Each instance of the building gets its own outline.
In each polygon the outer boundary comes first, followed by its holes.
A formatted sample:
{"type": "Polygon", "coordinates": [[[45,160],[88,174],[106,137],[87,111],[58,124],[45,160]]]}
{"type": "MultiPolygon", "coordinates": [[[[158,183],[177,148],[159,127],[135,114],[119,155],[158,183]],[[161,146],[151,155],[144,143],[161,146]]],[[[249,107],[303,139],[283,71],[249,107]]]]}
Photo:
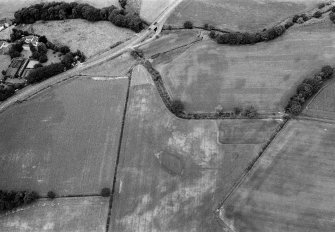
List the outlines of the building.
{"type": "Polygon", "coordinates": [[[25,42],[26,44],[30,44],[30,43],[34,45],[32,46],[37,46],[38,44],[38,40],[40,39],[36,36],[30,35],[31,36],[26,36],[25,38],[25,42]]]}
{"type": "Polygon", "coordinates": [[[9,46],[9,43],[5,41],[0,41],[0,49],[5,48],[9,46]]]}
{"type": "Polygon", "coordinates": [[[9,66],[9,68],[7,69],[5,77],[10,78],[16,78],[21,77],[29,61],[29,59],[19,58],[14,58],[9,66]]]}
{"type": "Polygon", "coordinates": [[[7,28],[13,24],[12,20],[11,20],[7,18],[4,18],[0,20],[0,31],[5,30],[3,29],[7,28]]]}

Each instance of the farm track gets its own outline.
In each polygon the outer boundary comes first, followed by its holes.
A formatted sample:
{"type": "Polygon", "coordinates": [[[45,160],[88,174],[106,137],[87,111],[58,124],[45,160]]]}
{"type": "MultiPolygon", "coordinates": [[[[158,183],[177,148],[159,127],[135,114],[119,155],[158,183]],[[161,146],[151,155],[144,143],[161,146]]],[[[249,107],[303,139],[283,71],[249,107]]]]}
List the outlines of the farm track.
{"type": "Polygon", "coordinates": [[[125,122],[126,118],[128,104],[130,91],[131,79],[132,71],[133,67],[129,70],[128,75],[128,82],[127,91],[124,109],[123,113],[122,122],[119,140],[117,154],[116,163],[113,177],[114,176],[111,193],[109,204],[107,219],[106,226],[106,230],[104,231],[108,232],[109,230],[109,228],[111,213],[113,205],[114,195],[116,186],[117,174],[120,157],[121,151],[122,142],[124,133],[125,122]]]}

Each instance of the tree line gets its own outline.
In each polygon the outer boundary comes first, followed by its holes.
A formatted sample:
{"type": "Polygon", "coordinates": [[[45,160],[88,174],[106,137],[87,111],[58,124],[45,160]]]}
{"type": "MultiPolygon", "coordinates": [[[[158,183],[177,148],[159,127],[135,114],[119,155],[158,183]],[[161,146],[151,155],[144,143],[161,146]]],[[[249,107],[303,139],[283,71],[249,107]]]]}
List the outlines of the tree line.
{"type": "Polygon", "coordinates": [[[295,95],[291,97],[285,109],[286,113],[288,113],[294,115],[298,115],[302,111],[304,103],[308,100],[315,94],[319,91],[324,83],[325,82],[333,77],[334,70],[331,66],[327,65],[322,68],[321,71],[312,78],[305,79],[301,84],[297,87],[295,95]]]}
{"type": "Polygon", "coordinates": [[[106,7],[101,9],[96,8],[88,4],[84,4],[75,2],[68,3],[64,2],[51,2],[49,3],[43,3],[35,4],[17,11],[16,11],[14,15],[16,23],[20,24],[21,23],[30,24],[40,20],[48,21],[51,20],[78,19],[85,19],[92,22],[99,21],[108,21],[112,22],[116,26],[128,28],[136,32],[140,31],[145,27],[143,22],[137,13],[123,9],[119,9],[115,6],[106,7]]]}
{"type": "Polygon", "coordinates": [[[0,190],[0,212],[3,212],[11,210],[20,206],[29,204],[33,202],[39,198],[39,196],[36,192],[32,191],[6,191],[0,190]]]}

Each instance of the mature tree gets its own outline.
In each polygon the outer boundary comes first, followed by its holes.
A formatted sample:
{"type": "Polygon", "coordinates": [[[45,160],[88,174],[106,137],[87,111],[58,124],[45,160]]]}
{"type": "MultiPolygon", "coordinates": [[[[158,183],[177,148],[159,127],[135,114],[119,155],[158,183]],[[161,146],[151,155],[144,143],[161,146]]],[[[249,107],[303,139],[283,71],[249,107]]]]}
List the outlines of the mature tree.
{"type": "Polygon", "coordinates": [[[184,24],[184,28],[187,29],[192,29],[193,27],[193,23],[190,21],[185,21],[184,24]]]}
{"type": "Polygon", "coordinates": [[[59,49],[60,52],[65,55],[66,54],[70,52],[70,48],[67,46],[61,46],[59,49]]]}
{"type": "Polygon", "coordinates": [[[319,11],[316,11],[313,15],[314,18],[320,18],[322,15],[323,14],[319,11]]]}
{"type": "Polygon", "coordinates": [[[52,191],[48,191],[47,196],[49,199],[53,199],[56,198],[56,194],[52,191]]]}
{"type": "Polygon", "coordinates": [[[327,65],[327,66],[322,67],[321,71],[323,75],[322,74],[323,79],[328,79],[332,77],[334,70],[331,66],[327,65]]]}
{"type": "Polygon", "coordinates": [[[37,47],[38,52],[41,54],[46,54],[47,52],[47,46],[43,43],[39,43],[37,47]]]}
{"type": "Polygon", "coordinates": [[[75,60],[72,54],[71,53],[67,53],[63,58],[62,60],[62,64],[68,69],[72,67],[72,65],[75,60]]]}
{"type": "Polygon", "coordinates": [[[103,188],[101,191],[101,196],[104,197],[109,197],[111,195],[111,191],[110,188],[103,188]]]}
{"type": "Polygon", "coordinates": [[[171,103],[171,109],[173,113],[180,113],[184,111],[184,104],[179,100],[173,100],[171,103]]]}
{"type": "Polygon", "coordinates": [[[119,0],[120,6],[123,8],[125,8],[127,4],[127,0],[119,0]]]}
{"type": "Polygon", "coordinates": [[[46,44],[47,44],[48,40],[47,40],[46,36],[42,35],[44,36],[40,36],[39,38],[39,42],[46,44]]]}
{"type": "Polygon", "coordinates": [[[40,63],[46,63],[48,60],[48,58],[46,54],[41,54],[38,60],[39,60],[40,63]]]}

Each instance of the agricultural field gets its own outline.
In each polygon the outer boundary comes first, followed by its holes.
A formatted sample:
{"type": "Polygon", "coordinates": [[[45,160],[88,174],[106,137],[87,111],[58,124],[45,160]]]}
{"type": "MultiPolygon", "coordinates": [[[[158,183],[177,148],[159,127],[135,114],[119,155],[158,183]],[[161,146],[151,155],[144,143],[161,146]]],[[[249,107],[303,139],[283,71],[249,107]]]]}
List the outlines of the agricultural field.
{"type": "Polygon", "coordinates": [[[39,94],[25,102],[14,105],[0,114],[1,125],[0,130],[0,167],[0,189],[18,190],[25,189],[31,189],[37,192],[44,197],[48,191],[52,190],[60,195],[99,194],[101,189],[112,186],[122,119],[128,83],[127,78],[117,79],[104,79],[84,77],[78,77],[39,94]]]}
{"type": "Polygon", "coordinates": [[[170,16],[166,23],[167,25],[182,26],[185,21],[192,21],[195,26],[202,26],[207,23],[221,29],[245,31],[252,31],[259,30],[281,20],[293,15],[315,7],[321,1],[317,0],[270,0],[266,1],[252,0],[184,0],[170,16]]]}
{"type": "MultiPolygon", "coordinates": [[[[0,18],[7,17],[13,17],[14,13],[18,10],[24,7],[30,6],[31,4],[35,4],[43,2],[52,2],[55,0],[14,0],[16,1],[10,0],[1,0],[0,3],[0,18]]],[[[100,8],[106,7],[112,5],[119,6],[118,0],[63,0],[61,1],[68,2],[72,2],[74,1],[80,3],[87,3],[95,7],[100,8]]]]}
{"type": "Polygon", "coordinates": [[[330,232],[334,230],[335,201],[334,192],[334,184],[335,146],[334,142],[335,132],[335,125],[331,124],[313,121],[301,121],[291,120],[270,146],[243,181],[224,203],[220,211],[221,218],[233,231],[240,232],[280,232],[284,231],[299,232],[330,232]]]}
{"type": "Polygon", "coordinates": [[[320,92],[316,95],[314,99],[310,102],[306,108],[303,113],[305,115],[320,118],[331,119],[335,119],[335,82],[333,81],[332,81],[320,92]]]}
{"type": "Polygon", "coordinates": [[[109,49],[111,45],[115,44],[116,42],[125,40],[133,36],[135,34],[131,30],[114,26],[113,24],[107,21],[91,22],[81,19],[68,19],[70,20],[54,21],[43,22],[41,21],[37,22],[31,25],[33,32],[40,35],[44,35],[51,41],[56,44],[60,44],[67,45],[74,51],[78,49],[84,52],[84,53],[88,58],[109,49]]]}
{"type": "Polygon", "coordinates": [[[108,61],[105,62],[99,65],[89,69],[83,71],[82,73],[86,75],[110,76],[125,76],[135,64],[136,60],[128,54],[124,54],[112,60],[108,61]]]}
{"type": "Polygon", "coordinates": [[[295,91],[297,86],[304,78],[313,76],[322,66],[333,63],[335,57],[334,34],[335,25],[327,20],[321,22],[302,26],[294,26],[281,37],[271,42],[260,43],[250,46],[234,46],[218,45],[213,41],[209,40],[198,43],[187,49],[182,49],[161,55],[154,60],[154,65],[161,74],[168,90],[174,98],[180,98],[185,104],[186,110],[197,112],[213,112],[218,105],[222,105],[225,110],[231,110],[235,107],[244,107],[252,105],[261,113],[275,113],[282,112],[288,101],[295,91]]]}
{"type": "Polygon", "coordinates": [[[125,231],[130,232],[171,231],[222,231],[222,227],[213,213],[220,202],[232,186],[239,178],[251,162],[257,155],[263,145],[281,122],[276,120],[233,120],[221,121],[199,120],[182,120],[177,118],[167,110],[149,76],[143,68],[135,67],[133,74],[123,137],[115,191],[111,216],[110,231],[117,232],[125,231]],[[254,130],[254,136],[259,138],[251,141],[248,135],[240,137],[236,136],[233,142],[225,144],[218,142],[218,133],[222,141],[226,141],[232,134],[240,134],[248,128],[254,130]]]}
{"type": "Polygon", "coordinates": [[[16,210],[16,211],[0,216],[0,224],[1,232],[29,232],[34,231],[45,232],[49,231],[58,232],[76,232],[81,231],[100,232],[104,231],[107,218],[109,201],[108,198],[94,197],[86,197],[84,198],[59,198],[52,201],[42,199],[33,204],[16,210]]]}

